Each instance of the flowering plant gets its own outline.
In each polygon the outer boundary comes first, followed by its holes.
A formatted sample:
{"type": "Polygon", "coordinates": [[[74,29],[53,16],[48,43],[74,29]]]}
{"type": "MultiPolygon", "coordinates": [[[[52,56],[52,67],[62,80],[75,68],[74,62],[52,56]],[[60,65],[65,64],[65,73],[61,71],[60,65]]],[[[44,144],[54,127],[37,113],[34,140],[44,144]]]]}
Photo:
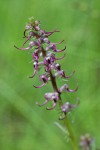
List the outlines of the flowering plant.
{"type": "MultiPolygon", "coordinates": [[[[58,60],[60,60],[64,58],[66,56],[64,55],[58,58],[56,57],[56,53],[62,53],[65,51],[66,47],[66,46],[62,49],[61,50],[57,49],[57,45],[61,44],[64,40],[60,41],[61,42],[54,43],[50,41],[49,36],[50,36],[56,32],[60,32],[57,30],[55,30],[48,32],[40,28],[40,21],[36,20],[33,19],[35,18],[31,18],[29,22],[26,26],[24,32],[24,38],[26,39],[21,48],[17,48],[19,47],[15,46],[16,49],[26,51],[31,51],[32,56],[33,68],[34,68],[33,73],[29,78],[34,78],[34,76],[36,76],[41,67],[44,69],[44,73],[40,75],[39,76],[41,83],[42,81],[41,85],[38,86],[32,85],[36,88],[41,88],[47,84],[49,82],[51,82],[54,92],[48,92],[44,94],[45,101],[41,104],[35,103],[40,107],[45,105],[50,101],[52,101],[53,104],[51,108],[46,107],[47,110],[51,110],[55,108],[57,104],[58,103],[60,107],[61,113],[60,117],[59,115],[59,120],[64,120],[65,124],[69,134],[73,147],[74,150],[78,150],[78,146],[74,135],[71,128],[67,115],[72,109],[78,106],[79,102],[79,100],[77,100],[77,103],[73,105],[68,101],[65,103],[63,103],[61,96],[64,91],[67,93],[70,92],[75,92],[78,90],[78,86],[73,90],[69,88],[68,84],[65,84],[60,87],[59,88],[56,81],[57,77],[61,77],[63,79],[69,78],[73,75],[75,71],[72,72],[72,74],[68,75],[67,76],[64,70],[62,70],[61,66],[58,62],[58,60]],[[26,48],[25,44],[28,43],[28,45],[26,48]]],[[[87,142],[85,142],[81,140],[81,145],[85,145],[83,144],[87,142]]]]}
{"type": "MultiPolygon", "coordinates": [[[[62,101],[61,96],[62,92],[64,91],[69,92],[73,92],[77,91],[78,87],[74,90],[69,89],[68,85],[66,84],[62,85],[59,89],[57,86],[56,79],[58,76],[61,76],[61,78],[70,78],[73,74],[75,71],[70,75],[66,76],[64,70],[62,70],[60,64],[56,61],[59,60],[60,60],[64,58],[64,56],[60,57],[61,58],[56,58],[55,54],[60,52],[60,53],[64,51],[66,49],[66,45],[62,50],[58,50],[57,47],[57,45],[62,43],[64,40],[60,42],[56,43],[52,43],[49,39],[49,36],[56,32],[60,32],[57,30],[53,30],[55,31],[48,32],[44,30],[41,30],[40,26],[40,22],[32,18],[31,22],[30,22],[26,25],[24,33],[24,38],[27,40],[23,43],[23,47],[21,48],[15,47],[20,50],[33,50],[33,48],[35,49],[32,53],[32,58],[34,69],[32,76],[28,77],[31,78],[33,78],[39,70],[39,67],[43,67],[44,69],[44,74],[40,75],[39,77],[42,83],[40,86],[33,86],[36,88],[41,88],[47,84],[47,82],[51,81],[54,91],[53,93],[49,92],[44,95],[45,100],[43,104],[41,104],[41,105],[37,103],[39,106],[43,106],[44,105],[49,101],[51,100],[53,102],[53,106],[50,108],[47,107],[47,110],[51,110],[54,109],[58,101],[62,101]],[[24,46],[28,41],[28,47],[24,47],[24,46]],[[42,56],[43,61],[40,61],[40,59],[42,56]],[[54,73],[54,74],[52,73],[53,71],[54,73]]],[[[60,117],[59,119],[64,119],[67,113],[77,106],[77,104],[73,105],[72,105],[68,102],[67,102],[60,107],[64,115],[62,118],[60,117]]]]}

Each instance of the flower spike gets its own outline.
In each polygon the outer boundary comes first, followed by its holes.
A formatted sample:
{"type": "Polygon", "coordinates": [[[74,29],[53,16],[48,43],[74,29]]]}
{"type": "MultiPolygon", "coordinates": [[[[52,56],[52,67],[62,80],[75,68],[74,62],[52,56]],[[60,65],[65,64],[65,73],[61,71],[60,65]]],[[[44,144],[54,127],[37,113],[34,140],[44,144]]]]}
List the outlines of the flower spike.
{"type": "Polygon", "coordinates": [[[41,88],[46,85],[50,80],[54,91],[52,92],[45,93],[44,97],[45,99],[45,100],[42,104],[38,104],[38,101],[36,104],[41,107],[42,106],[46,105],[48,102],[48,101],[52,101],[53,103],[53,105],[49,108],[50,107],[46,107],[47,110],[51,110],[55,108],[57,104],[58,103],[59,103],[61,112],[62,114],[59,119],[61,120],[65,118],[67,113],[77,106],[79,104],[79,100],[77,104],[73,105],[72,105],[68,102],[67,101],[64,105],[61,97],[63,91],[70,92],[76,92],[78,88],[78,85],[75,90],[69,89],[69,88],[68,84],[65,84],[59,88],[57,85],[56,80],[57,77],[65,78],[65,79],[69,78],[73,75],[75,71],[69,75],[67,76],[65,71],[61,69],[61,65],[57,63],[58,59],[59,61],[65,57],[65,53],[64,55],[57,58],[56,55],[57,52],[63,53],[65,51],[66,47],[66,46],[62,49],[57,49],[57,47],[58,45],[63,43],[65,41],[63,40],[59,42],[54,42],[56,43],[50,41],[49,36],[50,36],[56,32],[59,32],[59,30],[47,31],[41,29],[40,26],[40,21],[36,20],[32,17],[29,20],[28,24],[25,27],[24,33],[24,37],[23,37],[25,40],[21,48],[18,48],[18,47],[14,45],[15,48],[19,50],[28,51],[32,55],[33,69],[33,74],[28,78],[34,78],[40,70],[40,68],[44,68],[42,70],[43,73],[39,75],[39,78],[42,83],[38,86],[32,85],[36,88],[41,88]],[[28,46],[25,47],[25,46],[26,42],[28,46]]]}

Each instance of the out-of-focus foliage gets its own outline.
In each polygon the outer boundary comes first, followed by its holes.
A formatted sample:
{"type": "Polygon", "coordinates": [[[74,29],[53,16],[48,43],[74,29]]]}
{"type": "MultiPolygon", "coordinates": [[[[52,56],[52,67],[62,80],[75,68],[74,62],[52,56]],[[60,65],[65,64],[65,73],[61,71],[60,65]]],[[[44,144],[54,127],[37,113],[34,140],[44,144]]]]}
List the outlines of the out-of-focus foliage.
{"type": "MultiPolygon", "coordinates": [[[[81,101],[80,105],[69,114],[69,118],[72,124],[73,130],[75,130],[77,141],[79,141],[79,136],[86,133],[90,133],[94,138],[96,142],[96,146],[100,148],[100,119],[99,115],[100,111],[100,90],[99,86],[100,82],[100,48],[99,44],[100,28],[100,14],[99,12],[100,8],[100,4],[99,0],[30,0],[26,1],[22,0],[1,0],[0,3],[0,71],[0,139],[0,150],[46,150],[44,149],[53,150],[66,150],[69,145],[66,141],[67,141],[67,137],[54,123],[55,121],[58,122],[58,107],[52,111],[46,111],[44,107],[40,108],[35,105],[36,101],[42,103],[44,100],[43,96],[45,92],[52,91],[51,85],[47,85],[42,89],[34,89],[31,85],[39,85],[38,77],[35,77],[35,79],[28,79],[27,76],[33,74],[33,67],[31,62],[31,56],[28,52],[19,51],[12,46],[15,44],[20,47],[24,39],[22,38],[25,25],[29,17],[33,16],[37,19],[41,21],[41,25],[42,29],[49,31],[53,29],[59,29],[62,31],[60,33],[56,33],[50,38],[54,42],[58,42],[65,38],[65,42],[62,46],[58,47],[61,48],[65,45],[67,45],[66,58],[61,61],[62,67],[69,75],[73,70],[77,70],[74,76],[67,81],[71,88],[75,88],[76,84],[80,85],[77,93],[69,94],[63,94],[64,101],[69,101],[72,103],[76,102],[77,97],[79,97],[81,101]]],[[[65,82],[59,79],[58,80],[58,85],[61,85],[65,82]]]]}

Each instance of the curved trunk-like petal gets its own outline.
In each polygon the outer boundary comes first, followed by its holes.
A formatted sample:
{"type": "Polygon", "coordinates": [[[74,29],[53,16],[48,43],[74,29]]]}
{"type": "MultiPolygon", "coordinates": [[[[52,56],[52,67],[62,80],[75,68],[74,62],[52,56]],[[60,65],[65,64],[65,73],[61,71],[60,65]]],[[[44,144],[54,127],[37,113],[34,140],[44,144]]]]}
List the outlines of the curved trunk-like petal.
{"type": "Polygon", "coordinates": [[[43,83],[43,84],[39,86],[35,86],[33,85],[35,88],[39,88],[43,87],[46,83],[43,83]]]}
{"type": "Polygon", "coordinates": [[[76,92],[78,89],[78,85],[75,90],[72,90],[67,87],[66,90],[68,92],[76,92]]]}
{"type": "Polygon", "coordinates": [[[63,42],[65,41],[63,39],[61,42],[53,43],[52,44],[49,40],[48,44],[57,45],[62,43],[63,42]]]}
{"type": "Polygon", "coordinates": [[[65,53],[64,56],[63,56],[59,58],[55,58],[55,60],[60,60],[64,58],[65,57],[65,53]]]}
{"type": "Polygon", "coordinates": [[[33,78],[36,74],[36,70],[34,70],[34,72],[32,76],[29,76],[29,78],[33,78]]]}
{"type": "Polygon", "coordinates": [[[75,90],[73,90],[69,89],[68,85],[66,84],[64,84],[59,90],[60,94],[61,93],[65,90],[67,91],[65,92],[76,92],[78,89],[78,85],[75,90]]]}
{"type": "Polygon", "coordinates": [[[80,99],[77,99],[77,103],[74,105],[72,105],[72,108],[76,108],[80,103],[80,99]]]}
{"type": "Polygon", "coordinates": [[[57,50],[52,50],[55,52],[60,52],[65,51],[66,47],[65,45],[64,49],[60,50],[55,49],[57,50]]]}
{"type": "Polygon", "coordinates": [[[38,104],[38,101],[36,104],[41,107],[42,106],[44,106],[48,101],[49,100],[45,100],[43,104],[38,104]]]}
{"type": "Polygon", "coordinates": [[[23,47],[25,45],[27,41],[29,41],[31,37],[26,38],[28,39],[23,43],[23,47]]]}
{"type": "Polygon", "coordinates": [[[46,36],[49,36],[56,32],[61,32],[58,30],[53,30],[55,31],[45,32],[46,36]]]}
{"type": "Polygon", "coordinates": [[[75,72],[74,70],[73,73],[72,72],[69,76],[65,76],[65,73],[63,77],[66,78],[70,78],[75,72]]]}
{"type": "Polygon", "coordinates": [[[66,84],[65,84],[62,86],[61,87],[59,90],[60,94],[61,93],[67,88],[68,88],[68,85],[66,84]]]}
{"type": "Polygon", "coordinates": [[[19,50],[29,50],[31,47],[30,46],[26,48],[18,48],[18,47],[14,45],[14,47],[18,49],[19,50]]]}
{"type": "Polygon", "coordinates": [[[50,108],[46,107],[47,110],[51,110],[55,108],[56,104],[56,102],[54,102],[53,106],[50,108]]]}
{"type": "Polygon", "coordinates": [[[26,33],[28,29],[25,29],[23,35],[24,33],[24,37],[22,38],[28,38],[28,35],[27,37],[26,33]]]}

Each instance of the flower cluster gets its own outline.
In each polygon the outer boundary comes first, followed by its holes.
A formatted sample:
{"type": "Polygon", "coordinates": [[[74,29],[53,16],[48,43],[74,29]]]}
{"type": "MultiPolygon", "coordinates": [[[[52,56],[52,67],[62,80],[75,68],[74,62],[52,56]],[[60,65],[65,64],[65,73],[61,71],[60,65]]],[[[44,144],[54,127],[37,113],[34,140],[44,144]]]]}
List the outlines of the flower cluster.
{"type": "MultiPolygon", "coordinates": [[[[44,69],[44,74],[40,75],[39,77],[42,83],[38,86],[32,85],[36,88],[41,88],[47,84],[47,82],[51,81],[54,91],[55,92],[47,92],[44,96],[45,100],[43,104],[39,105],[37,102],[38,106],[42,106],[49,102],[47,101],[52,101],[53,103],[52,107],[50,108],[47,107],[47,110],[51,110],[55,108],[57,103],[61,102],[61,95],[63,91],[68,92],[73,92],[77,91],[78,87],[75,87],[77,88],[73,90],[68,88],[70,87],[66,84],[62,85],[59,89],[57,86],[56,79],[59,75],[62,78],[69,78],[73,75],[75,71],[71,74],[70,75],[66,75],[64,69],[63,71],[60,65],[57,61],[63,59],[65,56],[65,54],[63,55],[59,58],[57,58],[55,54],[57,53],[61,53],[66,50],[66,46],[62,49],[61,50],[57,49],[57,45],[62,43],[64,40],[61,41],[57,43],[53,43],[49,40],[49,36],[50,36],[56,32],[60,32],[57,30],[55,30],[48,32],[40,28],[40,21],[36,20],[35,21],[32,17],[31,20],[26,26],[24,32],[24,38],[26,39],[24,43],[23,44],[22,48],[15,47],[20,50],[27,50],[31,52],[32,56],[33,68],[34,68],[33,73],[29,78],[33,78],[37,73],[38,72],[40,67],[43,67],[44,69]],[[24,47],[27,42],[28,46],[24,47]],[[43,61],[40,61],[41,60],[43,61]]],[[[61,107],[60,105],[60,107],[63,117],[58,118],[61,119],[65,118],[66,114],[70,111],[77,106],[77,104],[73,105],[72,105],[68,102],[67,101],[64,105],[63,102],[61,107]]]]}

